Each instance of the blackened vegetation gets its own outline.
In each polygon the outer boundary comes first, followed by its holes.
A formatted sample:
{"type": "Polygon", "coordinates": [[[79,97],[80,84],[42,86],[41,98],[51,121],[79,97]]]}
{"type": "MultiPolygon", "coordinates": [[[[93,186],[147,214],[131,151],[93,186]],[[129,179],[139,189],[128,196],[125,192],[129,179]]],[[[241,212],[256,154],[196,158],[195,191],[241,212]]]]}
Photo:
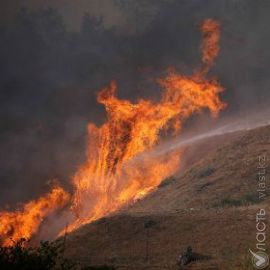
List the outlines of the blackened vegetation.
{"type": "Polygon", "coordinates": [[[39,246],[35,247],[31,247],[26,239],[23,238],[10,247],[0,247],[0,269],[11,270],[76,270],[114,270],[114,268],[106,265],[100,266],[93,266],[81,267],[72,262],[64,257],[64,245],[62,240],[58,240],[53,242],[45,241],[46,242],[41,242],[39,246]]]}
{"type": "Polygon", "coordinates": [[[19,270],[35,270],[33,269],[48,270],[52,269],[59,270],[66,270],[73,269],[75,265],[70,262],[62,257],[63,249],[62,243],[60,241],[50,242],[41,242],[39,247],[29,247],[28,243],[25,239],[21,239],[12,246],[10,247],[0,247],[0,269],[19,270]]]}

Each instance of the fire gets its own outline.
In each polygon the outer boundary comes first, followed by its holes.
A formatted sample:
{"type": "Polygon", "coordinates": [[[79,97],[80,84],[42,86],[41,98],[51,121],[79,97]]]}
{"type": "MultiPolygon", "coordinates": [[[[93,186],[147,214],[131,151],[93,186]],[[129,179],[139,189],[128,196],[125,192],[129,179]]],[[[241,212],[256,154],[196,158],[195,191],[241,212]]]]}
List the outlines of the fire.
{"type": "MultiPolygon", "coordinates": [[[[218,22],[208,19],[201,24],[202,38],[202,66],[190,76],[181,75],[171,68],[166,77],[157,80],[163,91],[159,102],[141,99],[134,103],[117,98],[117,85],[114,81],[98,93],[97,101],[104,106],[107,113],[107,121],[99,127],[91,123],[88,126],[87,158],[85,163],[79,168],[72,179],[74,190],[71,200],[71,211],[75,214],[74,219],[66,229],[59,234],[72,231],[85,224],[112,213],[126,204],[141,198],[157,187],[163,179],[175,173],[179,165],[181,156],[179,152],[173,151],[164,155],[150,155],[149,151],[159,142],[163,134],[173,132],[179,132],[184,122],[193,114],[199,113],[204,109],[208,109],[214,117],[227,105],[220,100],[219,95],[223,89],[215,78],[207,78],[208,71],[219,52],[220,27],[218,22]]],[[[37,200],[26,204],[21,211],[12,213],[8,212],[0,213],[1,220],[0,231],[4,245],[12,244],[9,237],[16,241],[21,237],[30,238],[38,229],[40,224],[45,217],[54,211],[63,207],[69,200],[69,195],[60,187],[54,189],[47,195],[37,200]]]]}
{"type": "Polygon", "coordinates": [[[59,209],[63,207],[68,203],[69,199],[69,195],[60,187],[56,186],[49,193],[35,201],[31,201],[24,205],[22,211],[10,212],[0,212],[1,221],[0,226],[0,242],[2,246],[6,246],[13,245],[17,241],[22,238],[28,239],[35,233],[36,233],[41,223],[45,217],[59,209]]]}
{"type": "Polygon", "coordinates": [[[158,82],[164,90],[160,102],[156,103],[142,99],[135,103],[120,99],[116,96],[117,86],[115,81],[99,92],[97,99],[99,103],[103,104],[107,113],[107,121],[100,128],[90,123],[88,129],[88,137],[87,160],[76,173],[73,180],[75,191],[71,207],[78,217],[67,229],[71,231],[86,223],[93,221],[118,209],[126,203],[133,201],[145,195],[159,185],[162,180],[175,172],[179,164],[180,158],[179,153],[171,152],[168,156],[148,158],[146,152],[156,145],[160,138],[162,131],[172,129],[176,132],[179,131],[184,121],[194,113],[198,113],[203,109],[209,109],[213,116],[216,116],[221,109],[225,108],[225,104],[220,101],[218,94],[224,90],[215,79],[208,80],[205,76],[219,50],[218,42],[220,33],[218,22],[209,19],[203,22],[201,29],[203,34],[202,51],[202,58],[203,66],[201,70],[197,71],[191,76],[184,76],[171,69],[166,77],[158,80],[158,82]]]}
{"type": "Polygon", "coordinates": [[[205,72],[207,73],[209,69],[213,64],[214,60],[217,56],[219,52],[220,48],[219,46],[220,34],[220,26],[218,22],[212,19],[207,19],[202,23],[201,27],[201,31],[203,35],[202,44],[202,61],[205,65],[205,72]]]}

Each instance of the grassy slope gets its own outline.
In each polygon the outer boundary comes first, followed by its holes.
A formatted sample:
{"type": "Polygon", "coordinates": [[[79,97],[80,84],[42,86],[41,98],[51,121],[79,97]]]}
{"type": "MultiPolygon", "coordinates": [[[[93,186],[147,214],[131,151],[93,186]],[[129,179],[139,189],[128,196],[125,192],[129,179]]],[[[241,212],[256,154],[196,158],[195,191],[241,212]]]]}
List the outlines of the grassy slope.
{"type": "MultiPolygon", "coordinates": [[[[205,141],[184,151],[186,166],[193,163],[183,174],[170,180],[156,191],[134,205],[115,215],[85,226],[67,237],[67,254],[74,259],[83,263],[101,264],[106,263],[116,265],[120,269],[177,269],[175,263],[179,253],[189,245],[196,251],[202,254],[211,255],[212,259],[208,261],[192,263],[187,269],[251,269],[250,258],[248,248],[255,250],[256,240],[255,219],[256,213],[260,207],[265,208],[270,216],[270,196],[269,192],[265,200],[258,200],[256,192],[258,185],[257,173],[258,159],[260,155],[268,155],[266,170],[268,177],[270,170],[269,156],[270,152],[270,125],[232,136],[226,140],[222,137],[205,141]],[[189,153],[198,153],[195,157],[189,153]]],[[[270,235],[269,224],[266,231],[270,235]]],[[[270,246],[270,242],[268,237],[268,247],[270,246]]]]}

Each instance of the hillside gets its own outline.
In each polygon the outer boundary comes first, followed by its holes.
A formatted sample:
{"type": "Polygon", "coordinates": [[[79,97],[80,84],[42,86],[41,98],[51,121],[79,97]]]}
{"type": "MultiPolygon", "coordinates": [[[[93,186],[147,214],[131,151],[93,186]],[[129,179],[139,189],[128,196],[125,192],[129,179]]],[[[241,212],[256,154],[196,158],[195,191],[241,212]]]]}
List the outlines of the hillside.
{"type": "MultiPolygon", "coordinates": [[[[228,136],[218,136],[214,138],[208,138],[182,150],[183,162],[181,173],[165,180],[156,191],[143,199],[115,214],[83,227],[66,237],[66,255],[79,262],[96,265],[107,264],[113,265],[120,269],[177,269],[176,260],[179,255],[187,246],[191,246],[198,253],[211,256],[210,260],[193,262],[184,269],[251,269],[251,256],[247,250],[256,248],[256,224],[255,220],[257,211],[261,206],[270,214],[270,193],[268,188],[264,199],[258,199],[258,176],[259,156],[266,156],[266,176],[270,170],[269,158],[270,148],[270,125],[248,131],[235,133],[228,136]]],[[[270,234],[269,225],[266,232],[270,234]]],[[[267,242],[269,247],[270,242],[268,237],[267,242]]]]}

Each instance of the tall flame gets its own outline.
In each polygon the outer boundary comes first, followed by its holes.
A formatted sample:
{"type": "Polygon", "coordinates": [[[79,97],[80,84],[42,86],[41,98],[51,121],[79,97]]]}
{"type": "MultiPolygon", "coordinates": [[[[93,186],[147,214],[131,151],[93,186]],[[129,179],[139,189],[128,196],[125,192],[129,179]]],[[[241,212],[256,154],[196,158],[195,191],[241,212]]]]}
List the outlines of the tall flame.
{"type": "Polygon", "coordinates": [[[97,99],[99,103],[103,104],[107,113],[107,122],[100,127],[89,123],[88,130],[88,138],[87,161],[76,173],[73,180],[75,189],[72,206],[77,216],[76,220],[67,228],[69,232],[84,224],[97,219],[120,208],[124,204],[146,194],[153,189],[166,177],[174,173],[178,167],[180,155],[174,152],[162,157],[149,157],[141,155],[158,143],[161,131],[172,128],[176,132],[180,130],[183,122],[194,113],[198,113],[203,109],[209,109],[214,117],[226,105],[219,100],[219,93],[224,90],[215,79],[207,80],[205,76],[219,50],[219,23],[208,18],[201,26],[203,37],[202,48],[203,54],[202,58],[203,66],[201,70],[197,71],[191,76],[184,76],[171,69],[166,77],[157,81],[164,90],[160,102],[156,103],[142,99],[135,103],[117,98],[116,94],[117,86],[115,81],[99,92],[97,99]]]}
{"type": "MultiPolygon", "coordinates": [[[[185,120],[195,113],[199,113],[204,109],[208,109],[214,117],[227,105],[220,101],[219,94],[224,90],[215,79],[207,79],[206,76],[219,51],[220,25],[215,20],[207,19],[201,24],[202,38],[202,66],[190,76],[178,74],[174,69],[170,69],[166,77],[156,80],[163,90],[160,102],[141,99],[135,103],[120,99],[116,96],[117,86],[114,81],[98,93],[97,101],[105,107],[107,114],[107,121],[99,127],[91,123],[88,126],[87,161],[78,169],[73,178],[74,193],[71,200],[71,209],[74,214],[74,219],[64,232],[69,232],[86,223],[93,221],[118,209],[126,204],[144,196],[158,186],[163,179],[175,173],[179,165],[181,153],[173,151],[161,156],[151,156],[147,153],[157,144],[160,139],[162,132],[168,131],[179,132],[185,120]]],[[[42,220],[49,214],[59,208],[63,207],[70,197],[62,188],[56,188],[48,195],[25,205],[22,211],[13,213],[5,212],[0,213],[1,222],[0,231],[4,245],[11,244],[9,236],[16,240],[23,236],[28,238],[37,231],[42,220]]]]}
{"type": "Polygon", "coordinates": [[[205,67],[205,72],[207,73],[209,69],[213,64],[214,60],[217,56],[219,52],[220,48],[219,46],[220,34],[220,24],[216,21],[212,19],[206,19],[201,25],[201,31],[203,36],[202,43],[201,48],[202,46],[202,62],[204,63],[205,67]]]}
{"type": "Polygon", "coordinates": [[[39,228],[40,224],[46,216],[65,206],[68,202],[70,197],[61,187],[55,186],[51,191],[51,192],[35,201],[32,201],[24,205],[22,210],[14,212],[0,212],[0,244],[4,246],[8,246],[22,238],[29,239],[39,228]]]}

